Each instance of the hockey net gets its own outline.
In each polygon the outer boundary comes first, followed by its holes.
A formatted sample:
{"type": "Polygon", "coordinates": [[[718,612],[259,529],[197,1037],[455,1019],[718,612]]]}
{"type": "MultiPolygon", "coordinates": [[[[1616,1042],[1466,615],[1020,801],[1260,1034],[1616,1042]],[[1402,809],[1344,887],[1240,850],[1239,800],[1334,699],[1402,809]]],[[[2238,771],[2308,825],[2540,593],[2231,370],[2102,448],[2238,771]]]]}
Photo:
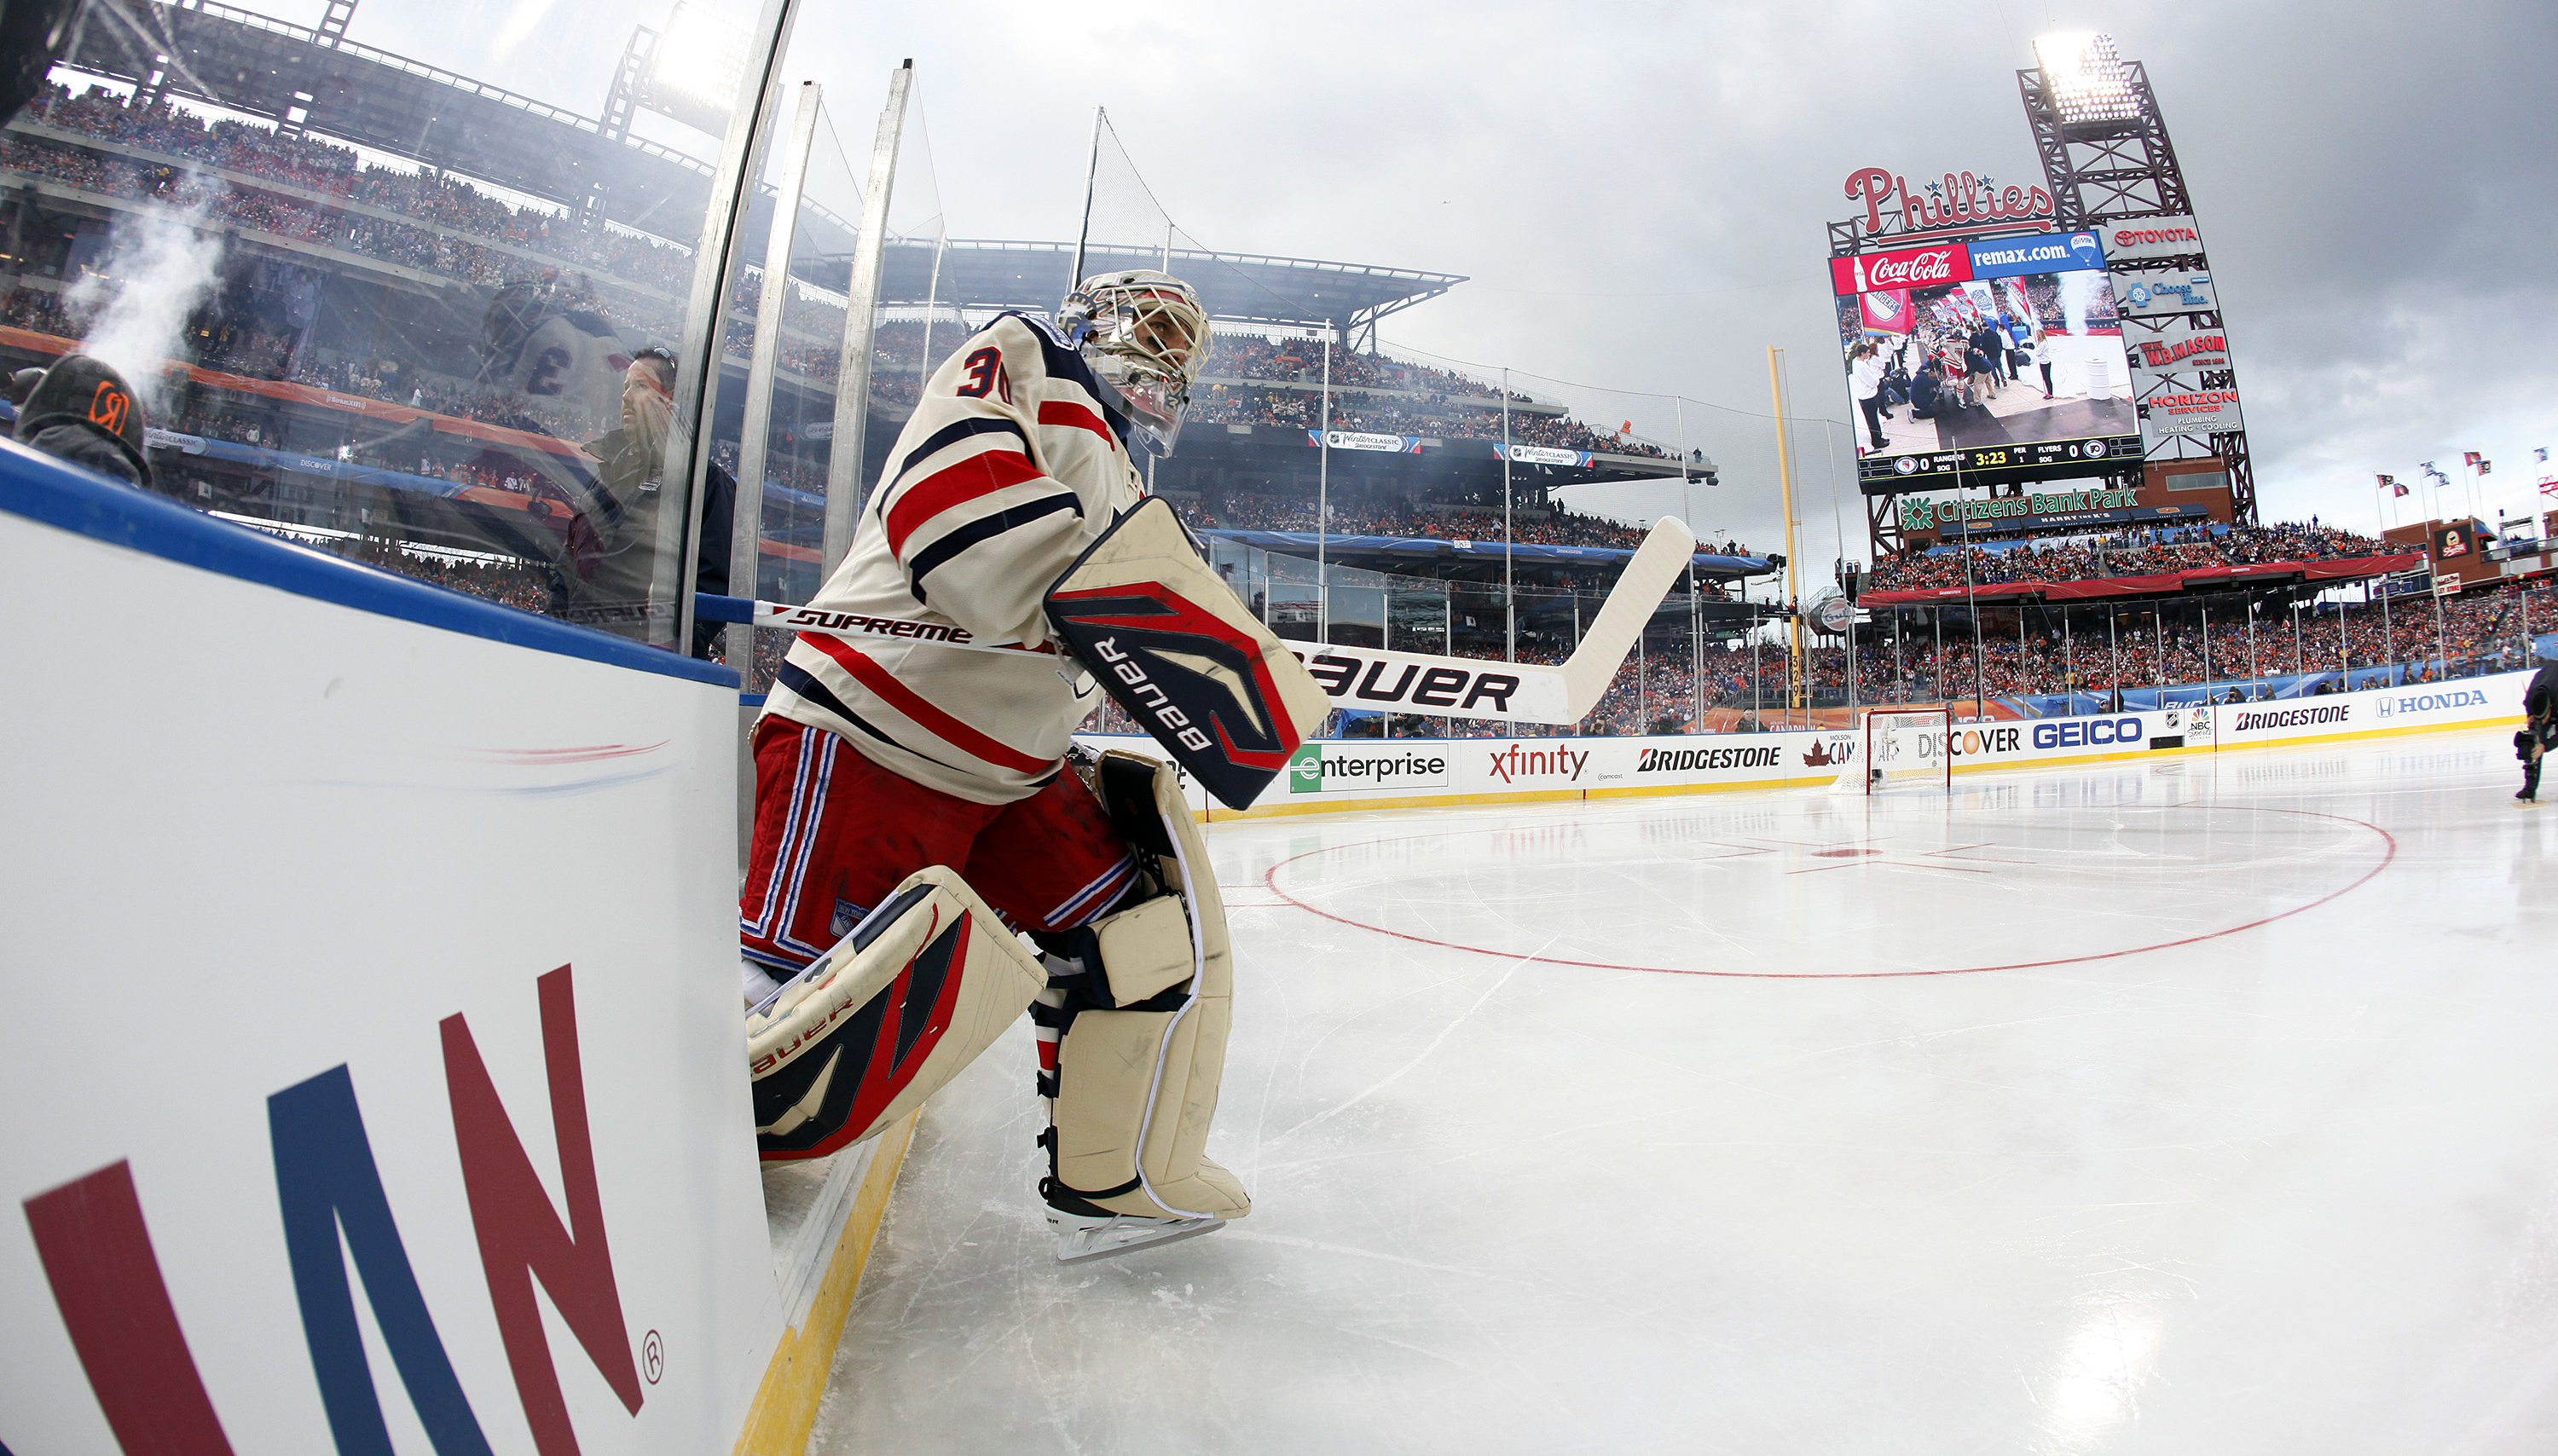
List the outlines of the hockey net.
{"type": "Polygon", "coordinates": [[[1832,787],[1840,791],[1872,794],[1901,786],[1950,791],[1950,710],[1941,709],[1870,710],[1861,716],[1856,751],[1832,787]]]}

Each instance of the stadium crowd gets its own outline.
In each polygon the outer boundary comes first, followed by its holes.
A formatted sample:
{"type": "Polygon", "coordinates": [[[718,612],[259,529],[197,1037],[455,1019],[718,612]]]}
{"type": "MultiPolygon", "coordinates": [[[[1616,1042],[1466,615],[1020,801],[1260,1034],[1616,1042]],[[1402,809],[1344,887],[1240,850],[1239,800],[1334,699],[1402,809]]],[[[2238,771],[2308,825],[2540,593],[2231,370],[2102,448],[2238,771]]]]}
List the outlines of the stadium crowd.
{"type": "MultiPolygon", "coordinates": [[[[273,127],[237,120],[208,120],[164,100],[139,109],[125,96],[96,85],[78,96],[58,83],[20,114],[22,120],[205,165],[398,214],[413,221],[540,254],[545,262],[591,271],[676,297],[690,286],[691,254],[679,246],[608,226],[588,229],[562,213],[509,205],[463,181],[362,163],[355,151],[310,137],[281,137],[273,127]]],[[[520,259],[427,230],[366,216],[230,191],[241,223],[406,265],[486,283],[520,259]]],[[[160,189],[171,185],[171,169],[144,161],[121,162],[23,134],[9,137],[0,164],[105,194],[130,197],[163,196],[156,191],[133,191],[129,178],[145,177],[160,189]]]]}
{"type": "Polygon", "coordinates": [[[2355,559],[2383,554],[2391,549],[2380,541],[2313,520],[2272,526],[2188,527],[2038,539],[2014,549],[1994,550],[1976,546],[1940,547],[1877,561],[1868,580],[1872,590],[1905,591],[2035,581],[2072,581],[2159,574],[2279,561],[2355,559]]]}
{"type": "MultiPolygon", "coordinates": [[[[1498,400],[1431,394],[1406,397],[1352,390],[1335,392],[1329,417],[1332,430],[1446,439],[1497,440],[1502,435],[1498,400]]],[[[1199,392],[1191,417],[1196,423],[1249,425],[1259,427],[1317,429],[1324,423],[1323,397],[1314,391],[1270,389],[1211,383],[1199,392]]],[[[1671,453],[1629,435],[1599,431],[1567,416],[1513,410],[1509,417],[1509,438],[1512,444],[1666,459],[1671,453]]]]}

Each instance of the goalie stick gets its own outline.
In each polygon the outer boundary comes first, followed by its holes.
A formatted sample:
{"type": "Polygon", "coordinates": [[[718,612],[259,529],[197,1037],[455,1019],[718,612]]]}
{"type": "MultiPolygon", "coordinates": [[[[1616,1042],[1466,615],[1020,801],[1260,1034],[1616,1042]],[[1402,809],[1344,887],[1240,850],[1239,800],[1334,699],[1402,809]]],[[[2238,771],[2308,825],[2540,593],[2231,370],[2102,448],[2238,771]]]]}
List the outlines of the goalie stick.
{"type": "MultiPolygon", "coordinates": [[[[1561,724],[1578,722],[1597,706],[1654,609],[1694,556],[1696,540],[1682,521],[1667,516],[1656,523],[1611,590],[1573,654],[1561,665],[1515,663],[1331,644],[1288,643],[1337,707],[1474,720],[1561,724]]],[[[698,620],[741,621],[760,627],[882,641],[924,642],[959,650],[1060,655],[1053,644],[981,641],[949,624],[853,614],[704,594],[697,597],[698,620]]]]}

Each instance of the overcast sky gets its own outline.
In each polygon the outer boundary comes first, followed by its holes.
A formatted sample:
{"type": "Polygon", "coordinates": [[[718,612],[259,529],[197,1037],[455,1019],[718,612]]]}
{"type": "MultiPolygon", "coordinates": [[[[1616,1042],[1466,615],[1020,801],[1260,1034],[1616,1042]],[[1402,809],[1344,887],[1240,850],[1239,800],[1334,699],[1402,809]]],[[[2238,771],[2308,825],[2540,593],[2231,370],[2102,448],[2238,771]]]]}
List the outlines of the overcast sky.
{"type": "MultiPolygon", "coordinates": [[[[1092,107],[1102,105],[1167,210],[1208,247],[1463,273],[1473,281],[1386,324],[1386,342],[1585,385],[1686,396],[1685,429],[1722,466],[1723,486],[1696,494],[1695,523],[1773,549],[1780,533],[1766,347],[1788,351],[1796,413],[1843,421],[1822,224],[1850,214],[1843,179],[1867,164],[1918,177],[1968,169],[2022,182],[2039,176],[2013,77],[2046,30],[2106,29],[2148,70],[2189,180],[2223,305],[2268,520],[2318,515],[2372,530],[2376,470],[2413,480],[2431,459],[2462,482],[2443,510],[2469,507],[2463,449],[2495,461],[2480,504],[2521,510],[2535,500],[2533,447],[2558,447],[2558,291],[2549,254],[2558,241],[2558,7],[2547,0],[2461,0],[2432,4],[2074,4],[2057,0],[1810,5],[1305,4],[1132,7],[987,0],[965,7],[809,0],[785,70],[824,82],[847,151],[863,152],[893,66],[912,56],[949,232],[959,237],[1069,238],[1075,221],[1092,107]]],[[[594,113],[637,11],[597,0],[465,0],[433,6],[366,0],[349,35],[594,113]]],[[[1862,550],[1843,426],[1801,432],[1803,559],[1862,550]]],[[[1599,423],[1672,432],[1667,402],[1592,395],[1528,381],[1599,423]]],[[[1638,515],[1678,508],[1670,492],[1616,504],[1638,515]]]]}

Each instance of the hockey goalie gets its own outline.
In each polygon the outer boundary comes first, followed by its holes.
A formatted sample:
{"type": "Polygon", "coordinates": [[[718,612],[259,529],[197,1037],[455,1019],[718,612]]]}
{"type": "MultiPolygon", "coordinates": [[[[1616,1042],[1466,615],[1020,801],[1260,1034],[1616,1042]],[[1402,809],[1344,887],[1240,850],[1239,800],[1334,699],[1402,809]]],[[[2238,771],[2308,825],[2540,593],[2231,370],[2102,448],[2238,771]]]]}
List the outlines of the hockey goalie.
{"type": "Polygon", "coordinates": [[[1135,711],[1175,758],[1224,796],[1274,775],[1329,706],[1320,688],[1212,573],[1168,507],[1147,497],[1131,451],[1170,452],[1209,337],[1195,292],[1168,274],[1138,269],[1084,280],[1055,322],[1002,315],[942,362],[892,450],[846,558],[808,605],[861,618],[920,622],[925,629],[896,641],[801,631],[755,726],[756,815],[741,907],[741,943],[758,1141],[767,1160],[823,1156],[877,1132],[949,1081],[1027,1008],[1035,1021],[1049,1174],[1038,1183],[1062,1260],[1094,1257],[1208,1231],[1250,1211],[1245,1189],[1205,1154],[1227,1039],[1232,967],[1215,876],[1171,765],[1123,751],[1070,765],[1071,733],[1108,692],[1135,711]]]}

